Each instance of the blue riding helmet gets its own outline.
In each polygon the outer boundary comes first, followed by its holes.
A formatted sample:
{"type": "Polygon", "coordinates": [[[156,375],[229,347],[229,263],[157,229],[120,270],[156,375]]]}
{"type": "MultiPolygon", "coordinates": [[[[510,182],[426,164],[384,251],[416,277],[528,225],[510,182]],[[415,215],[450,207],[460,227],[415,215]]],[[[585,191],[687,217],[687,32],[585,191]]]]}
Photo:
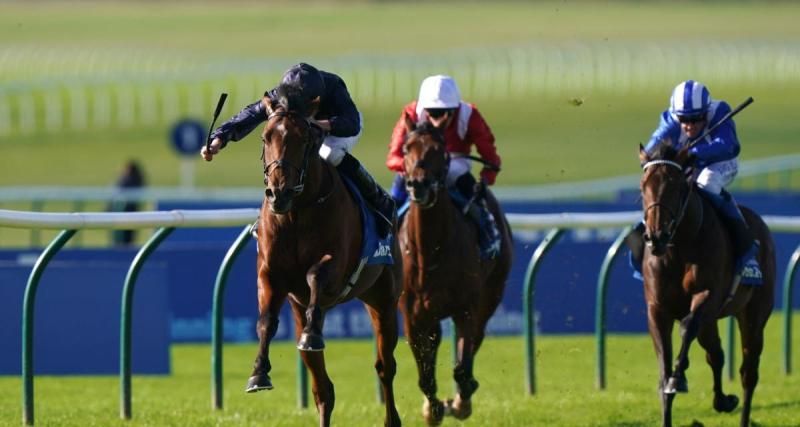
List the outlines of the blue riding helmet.
{"type": "Polygon", "coordinates": [[[305,63],[300,63],[293,66],[283,74],[281,83],[295,87],[301,90],[304,98],[312,100],[322,95],[325,90],[325,86],[323,78],[320,72],[314,67],[305,63]]]}
{"type": "Polygon", "coordinates": [[[673,91],[670,103],[670,112],[674,115],[679,117],[684,116],[696,116],[705,115],[711,102],[711,98],[708,90],[702,83],[691,80],[687,80],[677,85],[673,91]]]}

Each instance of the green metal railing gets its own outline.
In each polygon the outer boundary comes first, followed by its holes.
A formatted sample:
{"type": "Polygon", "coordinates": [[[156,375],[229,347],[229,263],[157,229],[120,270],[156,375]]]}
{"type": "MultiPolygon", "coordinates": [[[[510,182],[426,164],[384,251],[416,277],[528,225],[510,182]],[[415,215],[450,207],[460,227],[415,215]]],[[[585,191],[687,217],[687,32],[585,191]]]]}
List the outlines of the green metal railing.
{"type": "Polygon", "coordinates": [[[606,316],[605,303],[607,291],[607,284],[610,274],[611,268],[625,239],[631,231],[634,226],[628,226],[622,230],[607,252],[601,267],[598,279],[596,298],[596,316],[595,323],[596,343],[597,371],[596,384],[599,389],[603,390],[606,386],[606,316]]]}
{"type": "Polygon", "coordinates": [[[139,273],[144,263],[150,255],[170,233],[174,231],[174,227],[163,227],[156,230],[149,240],[144,244],[135,257],[126,276],[123,290],[121,308],[120,337],[120,416],[124,419],[130,419],[132,415],[131,400],[131,363],[132,308],[133,300],[133,294],[139,273]]]}
{"type": "Polygon", "coordinates": [[[222,388],[223,384],[222,375],[223,358],[222,349],[224,337],[223,332],[223,328],[224,298],[227,285],[227,279],[233,264],[241,251],[250,240],[252,225],[246,225],[226,254],[218,271],[215,284],[212,305],[212,355],[211,359],[212,373],[212,407],[216,409],[223,409],[223,395],[222,388]]]}
{"type": "MultiPolygon", "coordinates": [[[[149,256],[168,235],[178,226],[217,226],[242,225],[242,216],[249,215],[249,222],[255,215],[256,210],[230,210],[226,220],[209,220],[217,215],[217,211],[186,212],[170,212],[169,221],[159,219],[147,214],[136,216],[137,220],[115,222],[112,218],[117,214],[52,214],[0,211],[0,226],[12,226],[26,228],[62,228],[74,223],[74,228],[63,229],[43,251],[29,276],[23,304],[22,341],[23,422],[32,426],[34,418],[33,367],[33,325],[36,293],[40,279],[48,263],[80,228],[145,228],[164,224],[138,252],[129,269],[123,290],[120,332],[120,362],[121,418],[131,419],[131,320],[134,288],[140,269],[149,256]],[[31,218],[21,218],[19,214],[31,214],[31,218]],[[98,215],[103,217],[95,223],[91,223],[98,215]]],[[[562,219],[539,217],[543,223],[537,226],[540,230],[549,223],[549,231],[532,256],[525,277],[523,306],[525,311],[526,383],[529,395],[536,393],[534,300],[536,275],[544,257],[568,228],[577,228],[590,224],[597,227],[600,221],[587,221],[564,214],[562,219]]],[[[223,409],[222,383],[222,357],[224,296],[227,278],[233,263],[249,239],[250,224],[240,234],[228,251],[218,271],[214,290],[212,336],[212,408],[223,409]]],[[[619,235],[607,252],[598,278],[596,323],[598,388],[605,389],[605,307],[606,291],[612,265],[631,227],[627,226],[619,235]]],[[[784,280],[784,369],[787,374],[791,371],[791,319],[792,281],[800,261],[800,246],[792,255],[784,280]]],[[[308,407],[308,374],[299,355],[297,361],[297,389],[298,407],[308,407]]],[[[792,218],[773,217],[777,230],[797,232],[800,228],[792,218]]],[[[733,366],[733,322],[729,320],[729,366],[733,366]]],[[[616,217],[603,222],[602,226],[612,226],[625,221],[616,217]]],[[[530,227],[533,216],[526,222],[519,218],[520,223],[530,227]]],[[[453,355],[458,351],[454,341],[453,355]]]]}
{"type": "Polygon", "coordinates": [[[77,229],[62,230],[44,250],[38,259],[29,277],[24,296],[22,319],[22,362],[23,396],[23,421],[25,425],[33,425],[34,421],[33,343],[34,327],[34,314],[36,294],[42,274],[52,258],[69,240],[75,234],[77,229]]]}
{"type": "Polygon", "coordinates": [[[544,257],[549,251],[559,240],[565,231],[565,229],[555,228],[550,230],[540,243],[532,256],[527,269],[524,281],[523,298],[523,317],[525,321],[524,327],[525,345],[526,377],[526,389],[528,394],[532,395],[536,393],[535,346],[535,313],[534,308],[535,278],[544,257]]]}

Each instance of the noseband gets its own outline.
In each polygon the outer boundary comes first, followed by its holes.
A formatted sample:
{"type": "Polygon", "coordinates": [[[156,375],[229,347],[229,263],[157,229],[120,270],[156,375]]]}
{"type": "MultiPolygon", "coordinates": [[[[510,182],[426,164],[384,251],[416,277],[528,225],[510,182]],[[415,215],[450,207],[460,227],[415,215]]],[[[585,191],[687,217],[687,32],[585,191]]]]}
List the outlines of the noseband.
{"type": "MultiPolygon", "coordinates": [[[[643,212],[643,217],[646,217],[647,212],[651,209],[657,207],[662,207],[668,211],[672,219],[667,226],[667,239],[666,243],[670,243],[673,238],[678,226],[685,215],[689,200],[692,193],[692,185],[689,185],[686,193],[677,212],[675,211],[669,206],[660,202],[655,202],[647,206],[643,212]]],[[[662,164],[671,166],[677,168],[683,175],[683,167],[678,163],[670,160],[661,159],[657,160],[653,160],[646,163],[642,166],[644,172],[648,167],[662,164]]]]}
{"type": "MultiPolygon", "coordinates": [[[[279,168],[291,167],[299,174],[299,183],[290,189],[293,198],[303,192],[306,178],[306,170],[308,166],[309,158],[314,146],[314,141],[306,141],[302,163],[302,167],[298,168],[284,159],[283,156],[267,164],[265,156],[265,145],[262,143],[262,153],[261,157],[263,165],[264,177],[264,185],[268,186],[270,174],[279,168]]],[[[270,114],[267,118],[267,123],[274,118],[278,117],[301,118],[301,122],[305,124],[308,131],[306,135],[310,135],[312,129],[318,130],[321,138],[323,131],[317,125],[307,118],[298,113],[293,111],[277,110],[270,114]]]]}

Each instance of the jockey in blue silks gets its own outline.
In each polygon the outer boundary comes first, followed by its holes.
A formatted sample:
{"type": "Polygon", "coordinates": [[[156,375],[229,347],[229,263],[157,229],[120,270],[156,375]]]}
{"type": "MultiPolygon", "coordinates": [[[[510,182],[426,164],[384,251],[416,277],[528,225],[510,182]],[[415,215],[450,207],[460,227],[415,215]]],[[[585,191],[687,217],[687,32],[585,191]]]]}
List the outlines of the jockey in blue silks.
{"type": "MultiPolygon", "coordinates": [[[[380,234],[385,237],[391,229],[396,210],[394,201],[350,152],[359,139],[362,129],[362,117],[351,97],[344,82],[338,75],[318,69],[306,63],[298,63],[284,73],[280,85],[286,85],[299,90],[308,103],[319,101],[319,109],[310,120],[324,132],[324,138],[318,153],[321,157],[351,179],[356,185],[366,201],[379,215],[382,219],[379,223],[380,234]]],[[[239,141],[268,118],[262,101],[258,100],[242,109],[236,116],[232,117],[211,133],[212,142],[208,148],[204,146],[201,151],[201,156],[208,161],[231,141],[239,141]]],[[[268,98],[275,99],[277,87],[264,93],[268,98]]]]}
{"type": "MultiPolygon", "coordinates": [[[[721,218],[732,234],[736,260],[734,273],[742,277],[742,283],[747,284],[747,278],[760,278],[761,274],[755,258],[758,248],[754,236],[732,196],[725,189],[733,180],[738,172],[738,156],[740,152],[740,145],[738,140],[734,121],[729,119],[689,149],[690,163],[693,170],[692,178],[699,188],[722,214],[721,218]],[[746,275],[742,274],[746,267],[746,275]]],[[[670,102],[670,107],[661,114],[660,123],[652,135],[645,149],[649,155],[660,143],[668,143],[678,150],[701,135],[705,130],[719,122],[732,109],[726,102],[712,99],[708,90],[702,83],[691,80],[687,80],[677,85],[673,91],[670,102]]]]}

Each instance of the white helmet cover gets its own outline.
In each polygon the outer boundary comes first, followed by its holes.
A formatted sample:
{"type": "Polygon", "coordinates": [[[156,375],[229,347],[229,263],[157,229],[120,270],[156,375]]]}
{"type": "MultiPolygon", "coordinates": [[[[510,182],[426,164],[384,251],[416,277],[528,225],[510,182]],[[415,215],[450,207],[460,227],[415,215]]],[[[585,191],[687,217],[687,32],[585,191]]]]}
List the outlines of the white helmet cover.
{"type": "Polygon", "coordinates": [[[418,100],[418,107],[423,109],[434,108],[457,108],[460,104],[461,99],[460,92],[455,82],[452,77],[444,75],[434,75],[424,79],[421,85],[418,100]]]}

